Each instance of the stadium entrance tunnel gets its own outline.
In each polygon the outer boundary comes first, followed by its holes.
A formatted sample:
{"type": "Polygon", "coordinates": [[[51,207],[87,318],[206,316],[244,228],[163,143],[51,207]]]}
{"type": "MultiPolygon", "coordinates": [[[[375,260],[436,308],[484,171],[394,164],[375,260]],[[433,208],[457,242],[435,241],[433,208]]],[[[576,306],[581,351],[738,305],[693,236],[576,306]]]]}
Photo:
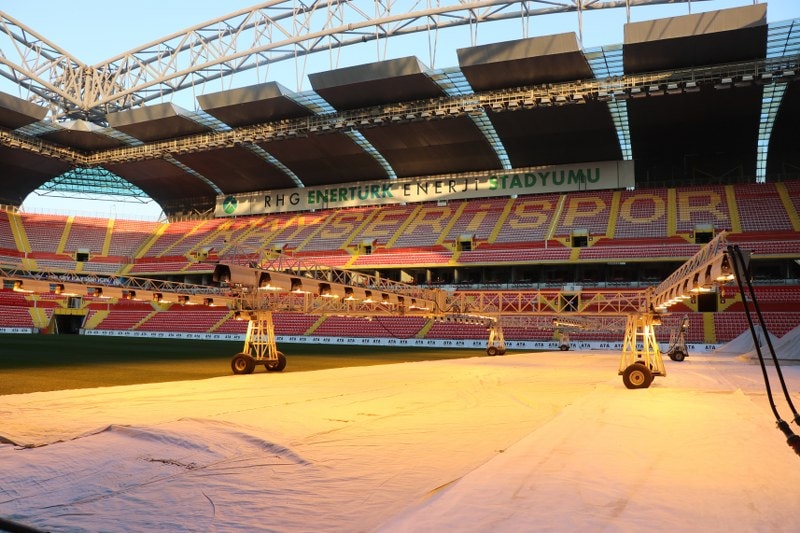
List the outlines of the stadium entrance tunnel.
{"type": "Polygon", "coordinates": [[[55,314],[53,317],[51,329],[50,333],[61,334],[79,334],[84,318],[84,316],[78,315],[65,315],[55,314]]]}

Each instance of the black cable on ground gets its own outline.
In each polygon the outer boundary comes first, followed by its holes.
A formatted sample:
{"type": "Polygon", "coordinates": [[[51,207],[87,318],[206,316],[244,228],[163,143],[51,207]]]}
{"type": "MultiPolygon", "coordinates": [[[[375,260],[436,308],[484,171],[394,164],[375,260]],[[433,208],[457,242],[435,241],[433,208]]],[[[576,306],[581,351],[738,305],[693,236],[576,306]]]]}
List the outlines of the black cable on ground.
{"type": "Polygon", "coordinates": [[[15,533],[44,533],[43,531],[23,524],[0,517],[0,531],[4,532],[15,533]]]}
{"type": "MultiPolygon", "coordinates": [[[[793,403],[784,378],[778,358],[769,335],[765,335],[765,339],[773,360],[778,378],[786,401],[794,416],[794,422],[800,426],[800,414],[795,407],[793,403]]],[[[763,331],[767,332],[766,324],[755,294],[749,274],[745,278],[751,297],[752,303],[763,331]]],[[[742,253],[737,244],[733,246],[737,255],[741,257],[743,262],[742,253]]]]}
{"type": "MultiPolygon", "coordinates": [[[[775,417],[777,426],[787,439],[787,444],[794,450],[796,454],[800,455],[800,436],[793,433],[788,423],[781,418],[774,400],[767,370],[761,348],[750,311],[744,285],[743,279],[747,279],[751,295],[751,299],[755,302],[752,285],[749,281],[749,269],[738,246],[728,245],[727,250],[730,258],[744,308],[751,334],[755,347],[762,373],[770,407],[775,417]]],[[[772,345],[769,341],[768,346],[772,354],[776,367],[780,367],[772,345]]],[[[762,329],[765,333],[765,337],[769,338],[768,332],[763,321],[763,317],[759,314],[762,329]]]]}

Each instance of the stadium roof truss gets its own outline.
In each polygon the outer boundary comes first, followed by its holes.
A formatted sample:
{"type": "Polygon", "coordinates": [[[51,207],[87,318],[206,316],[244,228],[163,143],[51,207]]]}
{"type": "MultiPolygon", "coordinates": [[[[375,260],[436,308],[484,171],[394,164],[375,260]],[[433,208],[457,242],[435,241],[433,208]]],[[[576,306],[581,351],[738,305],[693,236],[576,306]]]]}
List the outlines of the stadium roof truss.
{"type": "MultiPolygon", "coordinates": [[[[28,27],[0,12],[0,75],[15,84],[29,102],[0,99],[0,110],[13,111],[0,118],[0,161],[12,175],[43,157],[52,162],[0,200],[15,205],[45,182],[49,191],[105,193],[142,198],[149,195],[165,207],[183,196],[212,198],[223,194],[375,179],[504,170],[554,163],[641,158],[649,164],[660,154],[640,150],[654,144],[640,126],[661,95],[682,95],[735,88],[736,100],[722,98],[721,106],[752,102],[756,89],[761,105],[754,129],[753,172],[759,182],[765,180],[771,138],[780,133],[782,156],[789,149],[786,140],[794,114],[780,122],[778,111],[786,98],[795,99],[800,53],[797,20],[765,26],[766,5],[746,8],[742,30],[716,29],[729,40],[710,41],[707,34],[670,39],[671,47],[652,49],[653,41],[627,37],[626,44],[582,51],[582,13],[597,9],[634,7],[690,0],[623,0],[427,1],[398,7],[396,2],[327,0],[302,3],[274,0],[187,29],[92,66],[84,64],[28,27]],[[256,73],[267,77],[271,65],[292,60],[301,88],[307,55],[374,40],[384,55],[388,39],[425,32],[433,63],[440,29],[469,27],[474,52],[479,23],[519,19],[525,38],[532,16],[576,12],[580,31],[576,37],[550,36],[559,54],[517,58],[515,49],[488,44],[488,54],[504,55],[504,63],[459,61],[460,67],[433,69],[401,59],[378,62],[407,70],[384,85],[362,76],[361,82],[341,81],[345,68],[310,77],[314,90],[292,92],[272,82],[258,104],[270,111],[254,123],[225,120],[225,111],[204,105],[217,95],[199,96],[201,110],[188,111],[163,101],[185,91],[205,90],[211,82],[256,73]],[[413,153],[394,154],[387,139],[397,135],[423,138],[448,137],[449,147],[427,153],[430,162],[459,149],[461,164],[406,163],[413,153]],[[492,73],[517,61],[536,73],[522,80],[509,72],[504,86],[487,85],[492,73]],[[522,129],[535,118],[557,126],[551,143],[522,129]],[[685,64],[687,47],[698,51],[697,63],[685,64]],[[582,153],[563,145],[583,136],[582,153]],[[587,104],[582,112],[564,115],[573,104],[587,104]],[[324,154],[327,146],[347,154],[324,154]]],[[[781,164],[800,166],[800,156],[789,155],[781,164]]],[[[664,136],[688,125],[671,123],[664,136]]],[[[525,46],[540,46],[533,37],[525,46]]]]}
{"type": "Polygon", "coordinates": [[[0,61],[5,67],[0,74],[37,95],[41,105],[48,106],[56,119],[80,116],[102,122],[105,114],[142,105],[170,94],[242,72],[318,52],[374,40],[384,41],[397,36],[433,31],[434,39],[439,29],[468,25],[473,28],[484,22],[599,9],[675,3],[688,0],[499,0],[416,2],[410,11],[395,10],[395,2],[382,0],[368,2],[373,9],[364,9],[364,3],[342,0],[321,0],[302,3],[284,0],[272,0],[184,30],[92,66],[86,65],[30,28],[0,12],[1,35],[13,45],[4,47],[0,61]]]}

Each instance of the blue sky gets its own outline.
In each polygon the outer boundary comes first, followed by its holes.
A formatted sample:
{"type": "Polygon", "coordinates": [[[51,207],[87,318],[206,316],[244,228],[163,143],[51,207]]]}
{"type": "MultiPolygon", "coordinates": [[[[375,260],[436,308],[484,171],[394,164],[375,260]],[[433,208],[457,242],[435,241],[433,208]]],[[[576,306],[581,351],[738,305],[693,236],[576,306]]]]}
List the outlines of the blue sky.
{"type": "MultiPolygon", "coordinates": [[[[138,0],[134,2],[119,2],[104,0],[72,0],[68,3],[52,0],[33,2],[13,2],[2,0],[0,10],[54,43],[81,62],[92,65],[190,27],[254,5],[253,1],[213,0],[138,0]]],[[[455,50],[471,45],[466,28],[440,33],[434,63],[426,36],[419,34],[408,38],[390,40],[385,51],[371,44],[341,52],[336,65],[340,67],[394,57],[417,55],[424,64],[439,68],[457,65],[455,50]]],[[[157,219],[162,211],[154,204],[133,204],[117,202],[82,201],[43,197],[33,194],[24,202],[23,207],[28,211],[65,213],[157,219]]],[[[622,42],[625,17],[625,9],[585,11],[583,18],[583,45],[585,49],[622,42]]],[[[672,5],[631,8],[631,22],[762,3],[750,0],[712,0],[672,5]]],[[[258,74],[259,78],[235,82],[241,86],[272,79],[291,89],[309,90],[307,74],[331,67],[329,54],[319,54],[309,60],[303,76],[288,64],[258,74]]],[[[528,23],[528,36],[545,35],[578,30],[578,16],[573,13],[535,17],[528,23]]],[[[476,45],[524,37],[520,20],[479,26],[476,45]]],[[[800,0],[772,0],[767,3],[768,22],[800,18],[800,0]]],[[[175,103],[191,109],[195,107],[194,94],[187,94],[174,99],[175,103]]],[[[215,86],[208,91],[215,92],[229,87],[215,86]]],[[[0,90],[11,92],[14,87],[0,86],[0,90]]]]}

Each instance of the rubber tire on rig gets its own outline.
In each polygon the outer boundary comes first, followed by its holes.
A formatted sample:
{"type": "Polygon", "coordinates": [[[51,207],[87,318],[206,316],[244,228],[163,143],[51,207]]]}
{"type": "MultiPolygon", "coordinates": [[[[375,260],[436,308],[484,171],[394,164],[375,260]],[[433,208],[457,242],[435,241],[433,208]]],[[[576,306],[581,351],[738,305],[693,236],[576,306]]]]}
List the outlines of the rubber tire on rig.
{"type": "Polygon", "coordinates": [[[231,368],[234,374],[251,374],[255,368],[255,360],[249,355],[245,353],[238,353],[231,359],[231,368]]]}
{"type": "Polygon", "coordinates": [[[277,352],[277,356],[278,360],[277,362],[271,362],[265,363],[265,367],[268,372],[279,372],[284,370],[286,366],[287,360],[285,356],[281,352],[277,352]]]}
{"type": "Polygon", "coordinates": [[[562,351],[568,351],[570,348],[570,346],[568,345],[560,345],[559,348],[562,351]]]}
{"type": "Polygon", "coordinates": [[[506,354],[506,350],[504,349],[502,349],[498,351],[498,355],[502,356],[506,354]]]}
{"type": "Polygon", "coordinates": [[[637,362],[628,366],[623,373],[623,382],[628,389],[633,389],[648,388],[652,382],[654,378],[653,374],[646,365],[637,362]]]}
{"type": "Polygon", "coordinates": [[[681,350],[675,350],[671,352],[670,351],[669,356],[671,360],[680,362],[684,360],[686,356],[686,353],[681,350]]]}
{"type": "Polygon", "coordinates": [[[487,347],[487,355],[491,356],[495,356],[499,354],[499,352],[498,348],[494,346],[487,347]]]}

